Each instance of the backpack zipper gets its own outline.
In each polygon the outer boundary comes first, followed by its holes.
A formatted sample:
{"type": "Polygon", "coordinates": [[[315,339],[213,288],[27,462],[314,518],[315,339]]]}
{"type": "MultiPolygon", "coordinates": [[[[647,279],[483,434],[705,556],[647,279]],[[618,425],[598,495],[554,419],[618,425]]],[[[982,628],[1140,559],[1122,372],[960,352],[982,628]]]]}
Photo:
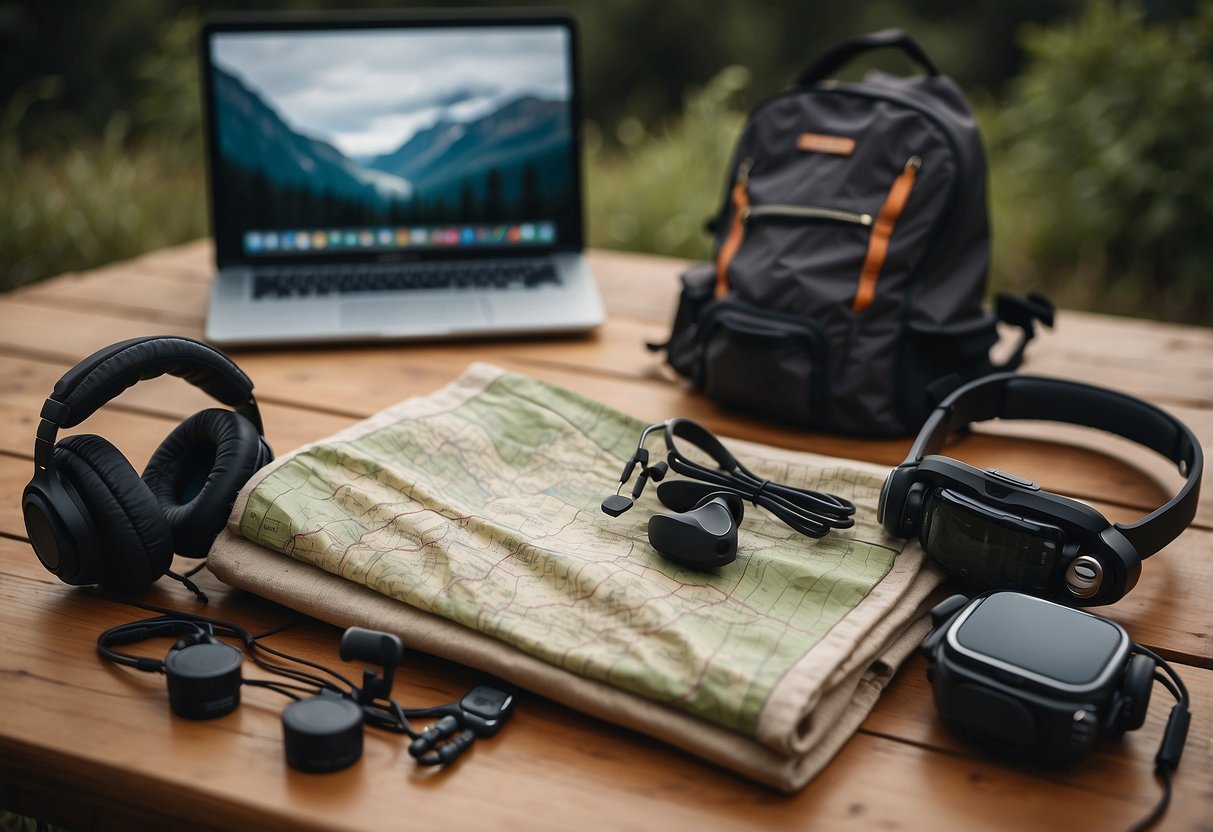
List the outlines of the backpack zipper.
{"type": "Polygon", "coordinates": [[[810,220],[822,220],[859,225],[867,227],[873,225],[873,218],[870,214],[807,206],[779,204],[766,204],[766,205],[746,207],[740,214],[740,220],[743,225],[752,219],[773,218],[801,219],[810,220]]]}
{"type": "Polygon", "coordinates": [[[730,196],[733,209],[733,219],[728,233],[718,253],[716,261],[716,281],[715,298],[722,298],[729,292],[728,269],[744,238],[745,227],[751,220],[769,219],[817,220],[872,227],[874,220],[871,214],[810,206],[782,204],[751,205],[748,191],[749,175],[754,162],[753,157],[748,157],[738,166],[738,174],[730,196]]]}
{"type": "Polygon", "coordinates": [[[744,238],[745,228],[751,221],[762,219],[783,219],[836,222],[872,228],[867,251],[862,265],[852,306],[852,312],[864,312],[874,300],[876,285],[886,257],[893,230],[907,202],[922,163],[921,157],[913,155],[906,162],[901,173],[894,181],[876,218],[870,214],[818,207],[788,204],[751,205],[748,190],[749,175],[754,161],[750,156],[740,164],[730,199],[733,209],[733,219],[728,234],[717,255],[715,298],[726,297],[729,288],[728,270],[744,238]]]}

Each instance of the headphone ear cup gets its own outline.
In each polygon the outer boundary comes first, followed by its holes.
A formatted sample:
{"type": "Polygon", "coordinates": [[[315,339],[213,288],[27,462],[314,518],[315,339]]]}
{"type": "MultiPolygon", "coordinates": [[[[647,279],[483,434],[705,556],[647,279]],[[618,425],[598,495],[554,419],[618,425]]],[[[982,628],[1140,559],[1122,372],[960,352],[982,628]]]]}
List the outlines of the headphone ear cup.
{"type": "Polygon", "coordinates": [[[172,559],[172,538],[168,525],[155,499],[123,455],[108,441],[96,435],[83,434],[67,437],[58,443],[53,452],[53,464],[62,476],[70,481],[86,507],[98,536],[98,548],[104,561],[101,565],[89,564],[88,568],[95,569],[103,586],[120,591],[142,588],[156,580],[170,568],[172,559]]]}
{"type": "Polygon", "coordinates": [[[1138,653],[1132,656],[1127,666],[1123,682],[1122,691],[1125,702],[1116,730],[1130,731],[1139,729],[1143,725],[1148,709],[1156,664],[1150,656],[1138,653]]]}
{"type": "Polygon", "coordinates": [[[896,537],[909,538],[917,535],[921,521],[920,515],[925,494],[925,486],[915,482],[917,466],[899,466],[890,472],[883,485],[878,504],[877,518],[887,533],[896,537]]]}
{"type": "Polygon", "coordinates": [[[143,481],[154,497],[168,522],[175,551],[185,557],[204,558],[225,523],[237,493],[260,466],[268,448],[251,422],[240,414],[227,410],[215,408],[201,411],[191,416],[175,428],[154,452],[143,474],[143,481]]]}
{"type": "Polygon", "coordinates": [[[910,486],[905,498],[899,523],[899,536],[906,538],[913,538],[918,536],[922,526],[922,512],[927,490],[925,485],[921,483],[915,483],[910,486]]]}

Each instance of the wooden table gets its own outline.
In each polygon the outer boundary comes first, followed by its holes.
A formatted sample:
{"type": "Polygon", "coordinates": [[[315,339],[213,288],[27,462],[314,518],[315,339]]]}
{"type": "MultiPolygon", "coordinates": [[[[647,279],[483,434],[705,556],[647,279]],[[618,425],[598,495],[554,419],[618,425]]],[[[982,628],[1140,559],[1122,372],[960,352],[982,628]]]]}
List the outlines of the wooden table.
{"type": "MultiPolygon", "coordinates": [[[[0,807],[80,828],[212,826],[225,828],[596,829],[1122,829],[1146,813],[1160,795],[1151,766],[1170,701],[1157,687],[1145,728],[1105,745],[1080,767],[1050,772],[1008,765],[962,745],[943,728],[932,705],[921,658],[908,662],[862,728],[821,776],[796,796],[784,797],[647,738],[525,693],[508,727],[446,773],[415,769],[398,738],[369,732],[363,761],[342,773],[318,777],[289,770],[284,762],[279,715],[283,701],[268,690],[248,689],[237,713],[209,723],[170,719],[162,678],[101,664],[93,650],[101,629],[143,616],[89,591],[67,587],[41,569],[26,540],[18,499],[30,475],[36,413],[58,377],[87,353],[119,339],[162,332],[201,337],[211,270],[210,245],[195,243],[79,275],[67,275],[0,298],[0,783],[0,807]]],[[[722,411],[678,382],[640,344],[666,333],[680,262],[596,251],[592,256],[611,318],[592,336],[571,339],[233,352],[255,383],[271,443],[282,451],[324,436],[403,398],[434,391],[477,358],[566,386],[652,421],[675,415],[693,416],[725,435],[893,465],[902,459],[909,441],[863,441],[778,429],[722,411]]],[[[1124,601],[1101,611],[1178,665],[1194,699],[1193,727],[1164,829],[1210,829],[1213,813],[1213,489],[1207,485],[1195,525],[1145,567],[1141,582],[1124,601]]],[[[1107,384],[1156,401],[1190,424],[1213,455],[1213,331],[1063,311],[1056,331],[1032,345],[1026,370],[1107,384]]],[[[971,462],[1029,475],[1049,488],[1088,500],[1114,519],[1134,519],[1162,502],[1181,481],[1172,468],[1151,454],[1093,432],[1038,425],[995,426],[956,445],[954,454],[971,462]]],[[[172,425],[210,401],[176,378],[137,385],[81,426],[112,440],[139,469],[172,425]]],[[[397,674],[396,695],[407,704],[434,704],[455,698],[474,678],[467,669],[412,653],[397,674]]],[[[212,598],[208,613],[264,629],[291,619],[291,611],[226,588],[204,572],[199,581],[212,598]]],[[[337,666],[337,629],[309,620],[274,638],[281,648],[337,666]]],[[[180,586],[165,580],[137,597],[188,611],[197,607],[180,586]]],[[[150,656],[167,649],[160,641],[147,647],[150,656]]]]}

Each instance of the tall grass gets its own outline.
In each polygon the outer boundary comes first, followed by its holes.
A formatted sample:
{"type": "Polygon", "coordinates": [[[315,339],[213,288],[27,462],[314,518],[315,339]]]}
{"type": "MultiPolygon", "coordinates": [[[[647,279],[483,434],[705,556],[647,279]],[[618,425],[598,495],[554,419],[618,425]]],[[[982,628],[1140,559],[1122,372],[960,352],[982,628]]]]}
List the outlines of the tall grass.
{"type": "Polygon", "coordinates": [[[31,95],[13,101],[0,116],[0,193],[4,202],[0,212],[0,290],[13,288],[61,272],[83,269],[205,235],[205,181],[197,155],[152,139],[130,142],[128,120],[122,113],[112,118],[101,137],[89,137],[69,123],[48,133],[38,147],[21,147],[17,126],[35,96],[31,95]]]}

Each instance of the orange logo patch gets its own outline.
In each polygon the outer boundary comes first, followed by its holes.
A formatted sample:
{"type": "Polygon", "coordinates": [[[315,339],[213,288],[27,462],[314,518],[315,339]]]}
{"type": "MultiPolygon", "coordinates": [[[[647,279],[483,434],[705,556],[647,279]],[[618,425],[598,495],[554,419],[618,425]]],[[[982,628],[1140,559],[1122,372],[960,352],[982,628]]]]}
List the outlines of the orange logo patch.
{"type": "Polygon", "coordinates": [[[816,152],[842,156],[850,156],[854,151],[856,144],[854,139],[848,137],[809,133],[804,133],[799,136],[796,143],[797,149],[803,152],[816,152]]]}

